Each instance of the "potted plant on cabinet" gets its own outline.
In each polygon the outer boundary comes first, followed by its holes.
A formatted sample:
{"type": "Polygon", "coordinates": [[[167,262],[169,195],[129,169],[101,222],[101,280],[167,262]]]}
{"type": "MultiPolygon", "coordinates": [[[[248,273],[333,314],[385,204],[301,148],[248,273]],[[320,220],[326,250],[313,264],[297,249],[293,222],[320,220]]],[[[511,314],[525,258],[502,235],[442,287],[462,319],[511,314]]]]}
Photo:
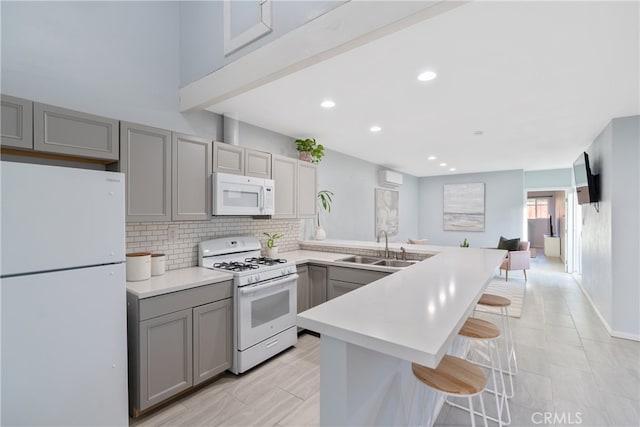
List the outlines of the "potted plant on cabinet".
{"type": "Polygon", "coordinates": [[[278,254],[278,248],[276,245],[276,240],[284,236],[279,233],[274,233],[272,234],[265,232],[262,233],[268,238],[266,242],[266,256],[272,258],[276,258],[278,254]]]}
{"type": "MultiPolygon", "coordinates": [[[[317,195],[321,203],[322,208],[329,213],[331,212],[332,196],[333,198],[334,193],[328,190],[320,190],[317,195]]],[[[320,222],[320,209],[318,209],[317,216],[317,227],[315,236],[316,240],[323,240],[326,238],[326,234],[325,230],[321,227],[320,222]]]]}
{"type": "Polygon", "coordinates": [[[318,163],[324,155],[324,148],[322,144],[318,144],[314,138],[308,138],[304,139],[295,139],[296,148],[299,152],[299,159],[314,163],[318,163]]]}

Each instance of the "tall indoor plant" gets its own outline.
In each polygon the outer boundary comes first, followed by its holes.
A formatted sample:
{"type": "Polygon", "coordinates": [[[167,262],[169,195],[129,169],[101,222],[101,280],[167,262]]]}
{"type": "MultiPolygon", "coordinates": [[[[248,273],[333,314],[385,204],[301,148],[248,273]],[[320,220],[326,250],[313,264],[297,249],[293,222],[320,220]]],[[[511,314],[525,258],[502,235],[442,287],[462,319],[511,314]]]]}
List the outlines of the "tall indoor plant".
{"type": "MultiPolygon", "coordinates": [[[[321,207],[329,213],[331,212],[332,197],[334,196],[334,193],[328,190],[320,190],[317,195],[320,202],[321,207]]],[[[326,238],[326,234],[325,230],[321,227],[320,220],[320,209],[318,209],[317,214],[317,226],[315,238],[317,240],[323,240],[326,238]]]]}
{"type": "Polygon", "coordinates": [[[324,155],[324,147],[322,144],[318,144],[314,138],[308,138],[304,139],[295,139],[296,148],[300,153],[299,158],[303,160],[314,163],[318,163],[324,155]]]}

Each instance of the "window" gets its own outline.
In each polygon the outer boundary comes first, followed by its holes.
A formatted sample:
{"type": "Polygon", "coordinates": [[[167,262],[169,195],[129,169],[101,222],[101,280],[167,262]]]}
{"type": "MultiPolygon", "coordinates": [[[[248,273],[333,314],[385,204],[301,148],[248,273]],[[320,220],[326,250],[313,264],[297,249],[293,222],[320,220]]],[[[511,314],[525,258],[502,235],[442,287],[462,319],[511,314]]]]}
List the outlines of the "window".
{"type": "Polygon", "coordinates": [[[531,198],[527,200],[528,219],[548,218],[549,214],[549,198],[531,198]]]}

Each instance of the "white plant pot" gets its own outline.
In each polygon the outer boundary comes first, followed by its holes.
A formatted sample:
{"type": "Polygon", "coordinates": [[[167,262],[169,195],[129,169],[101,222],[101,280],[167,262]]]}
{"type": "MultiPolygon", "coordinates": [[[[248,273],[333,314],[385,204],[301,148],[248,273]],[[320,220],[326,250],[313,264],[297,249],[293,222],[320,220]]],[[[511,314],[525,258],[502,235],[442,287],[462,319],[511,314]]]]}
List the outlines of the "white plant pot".
{"type": "Polygon", "coordinates": [[[277,258],[278,254],[278,247],[275,246],[271,248],[266,247],[266,256],[270,258],[277,258]]]}
{"type": "Polygon", "coordinates": [[[321,227],[318,227],[316,231],[315,238],[315,240],[325,240],[326,238],[326,234],[325,230],[321,227]]]}

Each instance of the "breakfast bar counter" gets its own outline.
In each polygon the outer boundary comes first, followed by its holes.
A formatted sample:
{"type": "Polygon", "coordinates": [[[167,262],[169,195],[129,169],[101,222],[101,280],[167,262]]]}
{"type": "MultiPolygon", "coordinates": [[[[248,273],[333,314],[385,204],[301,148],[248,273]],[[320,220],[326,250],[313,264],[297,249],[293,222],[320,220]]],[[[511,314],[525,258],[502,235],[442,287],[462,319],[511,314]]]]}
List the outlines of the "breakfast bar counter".
{"type": "Polygon", "coordinates": [[[321,334],[321,425],[398,425],[407,423],[405,406],[409,407],[408,398],[414,385],[411,371],[411,361],[435,368],[445,353],[462,353],[463,344],[455,341],[459,330],[497,270],[507,252],[502,250],[449,247],[442,250],[437,255],[299,314],[298,326],[321,334]]]}

